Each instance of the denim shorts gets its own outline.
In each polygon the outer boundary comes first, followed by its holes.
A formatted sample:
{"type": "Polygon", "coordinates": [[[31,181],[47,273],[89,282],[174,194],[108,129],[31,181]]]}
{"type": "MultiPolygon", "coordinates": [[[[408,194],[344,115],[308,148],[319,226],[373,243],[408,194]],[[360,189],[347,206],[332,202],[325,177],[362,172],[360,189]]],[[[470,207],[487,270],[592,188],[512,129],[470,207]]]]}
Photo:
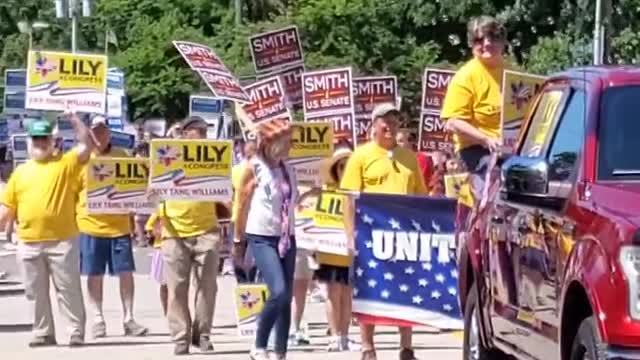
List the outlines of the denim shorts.
{"type": "Polygon", "coordinates": [[[113,238],[95,237],[81,232],[80,237],[80,270],[83,275],[104,275],[107,269],[111,275],[127,272],[131,272],[135,271],[135,265],[133,255],[131,239],[129,235],[125,235],[113,238]]]}

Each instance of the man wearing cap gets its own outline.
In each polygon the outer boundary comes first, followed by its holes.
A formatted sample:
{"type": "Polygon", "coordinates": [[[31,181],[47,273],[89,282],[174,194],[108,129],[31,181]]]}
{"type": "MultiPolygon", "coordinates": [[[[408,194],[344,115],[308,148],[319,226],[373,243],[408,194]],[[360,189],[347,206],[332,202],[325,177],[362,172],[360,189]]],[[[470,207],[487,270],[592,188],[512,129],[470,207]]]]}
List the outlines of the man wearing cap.
{"type": "MultiPolygon", "coordinates": [[[[94,338],[101,338],[106,336],[106,325],[103,313],[103,281],[106,270],[112,275],[118,275],[120,284],[120,295],[123,311],[123,331],[126,336],[143,336],[149,331],[134,320],[133,313],[134,284],[133,277],[135,267],[132,249],[131,228],[131,216],[127,214],[89,214],[87,210],[87,184],[88,170],[86,165],[78,176],[80,193],[77,204],[76,215],[76,220],[80,233],[80,263],[81,273],[87,276],[87,285],[90,310],[93,317],[92,334],[94,338]]],[[[110,130],[104,117],[99,115],[92,118],[91,127],[96,143],[91,157],[129,157],[128,153],[121,149],[112,147],[110,130]]]]}
{"type": "Polygon", "coordinates": [[[30,347],[52,346],[56,344],[55,331],[50,299],[50,281],[52,280],[57,293],[59,308],[70,329],[69,346],[81,346],[84,341],[85,315],[79,269],[79,253],[76,242],[78,231],[75,220],[75,207],[78,194],[77,178],[88,159],[93,145],[89,139],[88,129],[74,113],[69,117],[80,142],[77,146],[64,154],[56,150],[53,137],[53,125],[45,120],[32,120],[28,125],[28,148],[30,159],[15,169],[8,182],[0,200],[0,228],[5,229],[7,224],[17,219],[17,232],[20,239],[18,254],[23,266],[25,290],[28,299],[33,301],[34,310],[33,337],[29,343],[30,347]]]}
{"type": "MultiPolygon", "coordinates": [[[[210,352],[214,349],[210,337],[217,290],[217,278],[219,258],[219,251],[221,244],[216,213],[216,203],[209,201],[188,201],[168,200],[159,205],[158,213],[162,223],[162,250],[167,279],[168,295],[168,307],[167,316],[172,339],[175,344],[174,354],[185,355],[189,353],[190,344],[199,347],[202,352],[210,352]],[[190,279],[195,292],[195,318],[191,319],[189,307],[189,293],[190,279]]],[[[207,124],[201,117],[191,117],[182,124],[182,139],[206,139],[207,131],[207,124]]]]}
{"type": "MultiPolygon", "coordinates": [[[[381,104],[374,109],[372,116],[372,140],[368,143],[357,148],[347,163],[340,187],[346,190],[362,192],[404,195],[426,195],[427,191],[423,178],[420,173],[414,152],[405,148],[398,146],[396,139],[400,117],[400,112],[391,104],[381,104]]],[[[374,341],[375,326],[362,315],[360,322],[363,360],[376,360],[376,355],[374,341]]],[[[399,356],[399,360],[412,360],[416,358],[412,349],[412,329],[408,327],[399,327],[401,348],[399,356]]],[[[345,227],[351,251],[355,250],[354,208],[352,202],[345,202],[345,227]]]]}

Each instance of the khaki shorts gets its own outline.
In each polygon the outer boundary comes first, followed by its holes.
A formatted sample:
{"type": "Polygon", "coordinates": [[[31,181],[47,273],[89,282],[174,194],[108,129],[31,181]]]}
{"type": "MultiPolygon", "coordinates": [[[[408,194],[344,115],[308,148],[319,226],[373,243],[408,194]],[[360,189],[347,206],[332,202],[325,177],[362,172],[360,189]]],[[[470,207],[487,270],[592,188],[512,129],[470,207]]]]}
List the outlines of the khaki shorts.
{"type": "Polygon", "coordinates": [[[294,279],[307,280],[311,280],[314,272],[311,268],[309,264],[309,258],[308,260],[309,253],[305,251],[298,249],[296,256],[295,266],[294,279]]]}

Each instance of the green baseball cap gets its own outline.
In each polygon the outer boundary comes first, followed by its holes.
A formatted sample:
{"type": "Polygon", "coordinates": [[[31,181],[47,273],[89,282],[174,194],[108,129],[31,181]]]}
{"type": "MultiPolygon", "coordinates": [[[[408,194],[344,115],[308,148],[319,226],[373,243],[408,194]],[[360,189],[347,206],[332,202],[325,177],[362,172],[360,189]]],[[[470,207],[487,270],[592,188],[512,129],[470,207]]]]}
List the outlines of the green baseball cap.
{"type": "Polygon", "coordinates": [[[34,120],[29,123],[28,128],[28,135],[32,137],[37,136],[51,136],[53,132],[53,128],[50,122],[45,120],[34,120]]]}

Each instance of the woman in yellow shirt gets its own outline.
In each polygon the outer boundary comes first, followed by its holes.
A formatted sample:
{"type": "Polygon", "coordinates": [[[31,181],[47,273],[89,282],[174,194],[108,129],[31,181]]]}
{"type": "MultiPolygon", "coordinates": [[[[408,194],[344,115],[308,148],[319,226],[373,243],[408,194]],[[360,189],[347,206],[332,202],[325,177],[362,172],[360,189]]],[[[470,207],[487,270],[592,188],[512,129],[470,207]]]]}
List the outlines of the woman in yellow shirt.
{"type": "Polygon", "coordinates": [[[506,30],[494,17],[481,16],[471,20],[468,25],[468,43],[473,53],[473,58],[457,71],[450,83],[444,100],[441,116],[446,122],[447,130],[453,134],[457,153],[465,169],[470,175],[468,183],[460,192],[460,203],[472,208],[474,201],[480,198],[484,185],[484,179],[490,163],[491,154],[499,150],[502,129],[500,117],[501,109],[501,91],[504,62],[503,54],[506,41],[506,30]]]}
{"type": "MultiPolygon", "coordinates": [[[[314,278],[321,283],[325,284],[327,292],[326,310],[331,336],[327,349],[329,352],[336,351],[360,351],[359,347],[348,338],[348,330],[350,325],[352,312],[352,291],[350,272],[352,257],[320,252],[315,255],[320,265],[314,274],[314,278]]],[[[338,147],[335,151],[333,157],[323,162],[321,172],[324,188],[328,190],[335,190],[340,183],[348,159],[352,153],[351,149],[347,147],[338,147]]]]}

